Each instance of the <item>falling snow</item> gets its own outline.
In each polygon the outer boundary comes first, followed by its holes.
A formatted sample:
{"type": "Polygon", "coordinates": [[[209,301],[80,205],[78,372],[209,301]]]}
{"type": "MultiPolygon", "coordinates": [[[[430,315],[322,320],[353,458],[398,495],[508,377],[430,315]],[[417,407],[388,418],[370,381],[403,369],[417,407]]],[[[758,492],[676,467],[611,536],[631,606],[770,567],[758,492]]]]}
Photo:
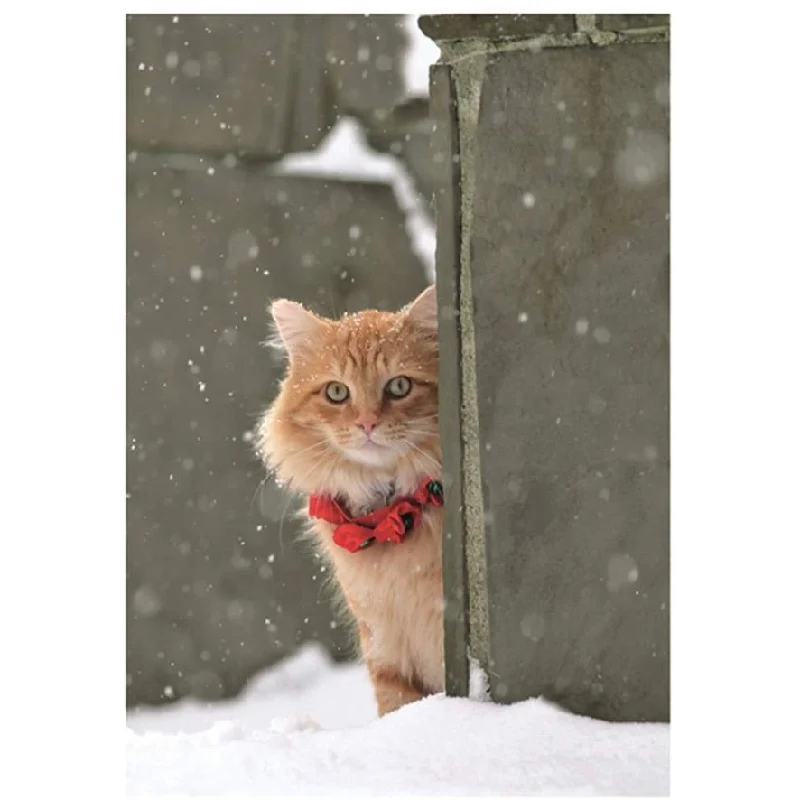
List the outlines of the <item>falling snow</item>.
{"type": "Polygon", "coordinates": [[[607,344],[611,339],[611,335],[607,328],[603,327],[597,327],[593,332],[593,336],[597,342],[603,344],[607,344]]]}

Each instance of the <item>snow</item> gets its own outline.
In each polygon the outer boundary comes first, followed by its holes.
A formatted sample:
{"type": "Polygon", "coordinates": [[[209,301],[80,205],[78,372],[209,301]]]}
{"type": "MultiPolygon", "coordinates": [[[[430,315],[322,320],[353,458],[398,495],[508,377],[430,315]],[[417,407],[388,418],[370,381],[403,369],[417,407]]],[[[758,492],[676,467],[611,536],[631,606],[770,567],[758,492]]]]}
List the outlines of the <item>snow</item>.
{"type": "MultiPolygon", "coordinates": [[[[381,154],[369,148],[361,124],[352,118],[345,117],[340,119],[319,147],[313,152],[286,155],[274,168],[277,174],[329,177],[341,180],[385,182],[391,185],[399,206],[406,218],[406,228],[413,250],[424,266],[429,282],[435,280],[435,224],[402,161],[389,154],[381,154]]],[[[406,17],[406,30],[409,41],[409,47],[404,64],[404,76],[407,96],[428,96],[428,68],[439,58],[439,48],[419,31],[414,14],[406,17]]]]}
{"type": "Polygon", "coordinates": [[[392,155],[379,153],[369,148],[361,124],[353,118],[341,118],[318,148],[314,152],[290,154],[284,157],[274,168],[275,174],[294,175],[305,175],[355,181],[381,182],[391,184],[399,206],[406,218],[406,228],[413,250],[424,266],[429,280],[434,281],[435,246],[436,242],[434,223],[425,207],[424,199],[418,193],[409,174],[401,161],[392,155]]]}
{"type": "Polygon", "coordinates": [[[469,660],[469,696],[472,701],[485,701],[489,699],[488,692],[488,677],[477,659],[470,655],[469,660]]]}
{"type": "Polygon", "coordinates": [[[580,318],[576,323],[576,333],[579,335],[584,335],[588,332],[589,328],[589,322],[584,318],[580,318]]]}
{"type": "Polygon", "coordinates": [[[418,16],[409,14],[406,18],[406,32],[409,44],[404,64],[404,76],[407,95],[415,96],[429,96],[429,67],[439,59],[440,51],[438,46],[421,32],[417,23],[418,16]]]}
{"type": "Polygon", "coordinates": [[[602,327],[598,327],[594,330],[593,335],[597,342],[603,344],[607,344],[609,341],[610,343],[611,335],[607,328],[602,327]]]}
{"type": "Polygon", "coordinates": [[[433,696],[378,720],[365,667],[355,664],[335,665],[318,645],[310,644],[290,658],[256,678],[238,700],[208,704],[185,700],[163,709],[129,712],[127,739],[128,795],[245,795],[336,796],[549,795],[668,795],[669,725],[608,723],[572,715],[538,699],[503,707],[487,701],[433,696]]]}

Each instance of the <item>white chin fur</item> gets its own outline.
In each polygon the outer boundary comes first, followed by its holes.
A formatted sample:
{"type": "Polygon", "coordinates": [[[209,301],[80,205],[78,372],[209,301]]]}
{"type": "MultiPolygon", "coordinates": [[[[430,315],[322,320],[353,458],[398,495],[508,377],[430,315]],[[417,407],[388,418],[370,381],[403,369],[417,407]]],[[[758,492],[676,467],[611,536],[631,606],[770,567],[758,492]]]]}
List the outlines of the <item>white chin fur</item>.
{"type": "Polygon", "coordinates": [[[369,466],[380,467],[387,467],[394,463],[397,453],[391,448],[378,445],[372,446],[361,446],[353,448],[347,448],[345,452],[348,458],[355,462],[369,466]]]}

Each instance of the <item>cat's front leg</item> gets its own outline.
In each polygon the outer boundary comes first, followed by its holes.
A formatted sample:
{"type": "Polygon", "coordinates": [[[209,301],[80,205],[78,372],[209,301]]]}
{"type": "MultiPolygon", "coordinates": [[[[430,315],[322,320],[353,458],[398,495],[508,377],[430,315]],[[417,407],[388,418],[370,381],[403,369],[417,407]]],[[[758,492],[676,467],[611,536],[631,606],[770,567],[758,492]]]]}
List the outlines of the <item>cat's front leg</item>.
{"type": "Polygon", "coordinates": [[[421,699],[424,695],[421,687],[403,677],[398,670],[379,660],[375,651],[372,632],[364,622],[359,622],[358,629],[362,656],[366,664],[375,695],[379,718],[407,704],[421,699]]]}
{"type": "Polygon", "coordinates": [[[367,662],[368,671],[373,685],[377,704],[378,716],[381,717],[398,709],[405,705],[420,700],[424,695],[420,688],[404,678],[392,668],[367,662]]]}

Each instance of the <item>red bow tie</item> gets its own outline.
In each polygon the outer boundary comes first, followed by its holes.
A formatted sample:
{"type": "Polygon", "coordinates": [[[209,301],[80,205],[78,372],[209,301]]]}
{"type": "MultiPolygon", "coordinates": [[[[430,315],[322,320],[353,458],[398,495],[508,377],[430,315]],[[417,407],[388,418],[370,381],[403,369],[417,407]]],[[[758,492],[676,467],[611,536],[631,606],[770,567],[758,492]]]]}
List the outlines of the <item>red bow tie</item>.
{"type": "Polygon", "coordinates": [[[324,495],[310,495],[309,500],[309,515],[324,520],[337,526],[334,532],[333,539],[336,544],[354,553],[376,542],[402,542],[406,534],[418,525],[424,505],[442,506],[444,501],[441,481],[429,478],[425,478],[413,495],[397,498],[389,505],[358,517],[351,517],[334,498],[324,495]]]}

